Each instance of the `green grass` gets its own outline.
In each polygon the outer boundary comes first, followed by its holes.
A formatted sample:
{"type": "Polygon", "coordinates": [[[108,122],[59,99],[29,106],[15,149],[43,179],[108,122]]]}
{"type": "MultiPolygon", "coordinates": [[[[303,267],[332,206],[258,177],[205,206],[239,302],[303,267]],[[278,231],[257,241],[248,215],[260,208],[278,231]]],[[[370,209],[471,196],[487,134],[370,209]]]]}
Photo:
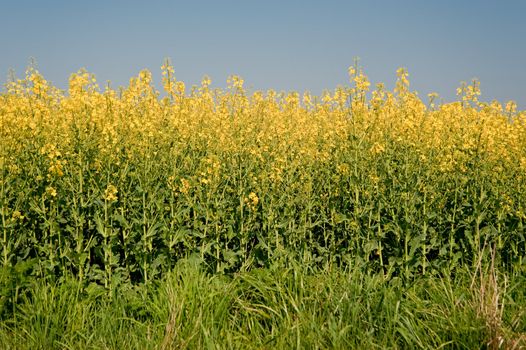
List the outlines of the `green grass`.
{"type": "Polygon", "coordinates": [[[473,272],[457,271],[453,278],[423,277],[408,281],[395,277],[369,273],[363,268],[309,270],[299,265],[288,268],[274,266],[231,275],[209,274],[202,269],[199,259],[189,259],[178,264],[164,279],[137,286],[123,284],[110,291],[94,284],[85,286],[77,280],[67,278],[59,282],[39,281],[29,283],[19,295],[10,312],[5,313],[0,324],[0,341],[3,349],[272,349],[312,349],[321,348],[344,349],[468,349],[491,348],[494,341],[502,342],[503,346],[519,349],[522,333],[522,346],[525,346],[526,277],[519,275],[499,275],[497,281],[489,278],[497,273],[488,268],[473,272]],[[499,303],[491,304],[491,291],[498,293],[499,303]],[[502,316],[497,320],[489,319],[494,314],[502,316]],[[481,298],[481,290],[485,290],[485,297],[481,298]]]}

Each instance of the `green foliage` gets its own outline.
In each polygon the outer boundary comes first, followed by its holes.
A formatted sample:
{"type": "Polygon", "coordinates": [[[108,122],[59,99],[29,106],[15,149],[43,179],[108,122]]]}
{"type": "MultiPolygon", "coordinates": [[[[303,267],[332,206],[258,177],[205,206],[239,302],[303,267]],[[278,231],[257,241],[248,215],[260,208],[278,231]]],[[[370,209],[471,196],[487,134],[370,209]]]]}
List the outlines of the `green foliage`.
{"type": "Polygon", "coordinates": [[[512,173],[495,177],[490,166],[475,165],[463,171],[444,173],[438,171],[432,160],[422,163],[417,151],[393,143],[380,155],[372,157],[362,141],[351,141],[334,151],[329,160],[308,165],[292,160],[285,165],[279,184],[263,174],[272,160],[260,160],[247,154],[209,154],[206,148],[195,146],[172,158],[161,150],[151,162],[121,156],[118,168],[112,163],[103,163],[97,172],[89,168],[89,145],[78,145],[83,156],[70,155],[62,177],[54,183],[59,195],[56,199],[46,198],[44,185],[31,180],[39,170],[38,162],[29,163],[22,159],[19,165],[27,170],[18,177],[4,197],[4,208],[22,213],[25,219],[6,224],[8,257],[5,263],[8,267],[20,259],[38,259],[39,267],[33,270],[37,274],[65,275],[72,273],[88,281],[100,283],[108,288],[116,281],[144,282],[156,278],[172,268],[180,259],[198,253],[207,263],[211,271],[232,272],[267,266],[283,259],[282,251],[292,255],[286,258],[314,266],[336,265],[343,266],[356,259],[368,261],[370,267],[378,271],[390,271],[407,277],[464,265],[471,266],[482,246],[496,243],[500,264],[509,269],[524,271],[526,247],[523,218],[511,214],[526,206],[525,197],[519,192],[523,185],[512,173]],[[215,159],[222,167],[212,184],[191,183],[205,165],[191,160],[200,159],[215,159]],[[103,199],[110,183],[118,189],[118,199],[111,201],[103,199]],[[190,184],[186,194],[169,186],[179,186],[185,178],[190,184]],[[251,191],[259,194],[258,203],[253,205],[246,201],[251,191]]]}
{"type": "MultiPolygon", "coordinates": [[[[233,349],[262,348],[271,349],[316,348],[353,349],[373,348],[392,349],[422,348],[469,349],[490,346],[493,334],[485,314],[480,313],[479,296],[476,291],[479,285],[472,285],[473,273],[460,270],[455,278],[421,278],[408,286],[400,278],[368,273],[361,267],[312,271],[298,264],[290,269],[276,266],[241,273],[230,276],[206,273],[202,268],[202,260],[198,256],[180,262],[163,279],[151,284],[131,287],[128,283],[113,289],[112,293],[95,284],[85,285],[77,280],[68,279],[58,283],[34,282],[17,304],[17,312],[0,323],[0,341],[5,349],[127,349],[131,348],[152,349],[233,349]]],[[[525,307],[524,276],[511,276],[508,289],[502,282],[498,285],[504,305],[498,340],[507,347],[525,345],[526,326],[523,321],[525,307]]]]}

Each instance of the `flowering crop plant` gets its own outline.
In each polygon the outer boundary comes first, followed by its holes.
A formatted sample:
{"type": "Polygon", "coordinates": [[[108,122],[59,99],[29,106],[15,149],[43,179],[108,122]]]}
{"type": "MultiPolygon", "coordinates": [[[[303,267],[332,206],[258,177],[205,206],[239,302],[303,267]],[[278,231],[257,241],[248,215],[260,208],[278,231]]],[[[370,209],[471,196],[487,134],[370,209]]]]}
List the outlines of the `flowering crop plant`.
{"type": "Polygon", "coordinates": [[[354,64],[349,70],[350,84],[316,96],[307,93],[245,90],[242,78],[232,75],[226,89],[213,89],[209,77],[190,89],[175,78],[175,70],[167,61],[162,67],[164,92],[156,91],[150,71],[141,71],[123,90],[100,89],[94,76],[83,69],[70,77],[67,93],[50,85],[35,68],[29,68],[24,79],[9,81],[0,97],[0,147],[1,263],[5,268],[26,261],[33,261],[32,273],[41,276],[70,275],[111,288],[120,281],[147,282],[172,269],[179,260],[189,256],[199,257],[212,272],[229,273],[296,261],[309,266],[344,266],[359,259],[372,269],[409,277],[466,264],[476,266],[478,254],[488,247],[494,247],[501,267],[525,272],[526,168],[526,114],[517,110],[515,103],[479,102],[480,89],[477,80],[458,88],[458,102],[440,103],[436,93],[424,101],[410,89],[407,70],[399,69],[395,91],[388,91],[379,83],[374,90],[361,68],[354,64]]]}

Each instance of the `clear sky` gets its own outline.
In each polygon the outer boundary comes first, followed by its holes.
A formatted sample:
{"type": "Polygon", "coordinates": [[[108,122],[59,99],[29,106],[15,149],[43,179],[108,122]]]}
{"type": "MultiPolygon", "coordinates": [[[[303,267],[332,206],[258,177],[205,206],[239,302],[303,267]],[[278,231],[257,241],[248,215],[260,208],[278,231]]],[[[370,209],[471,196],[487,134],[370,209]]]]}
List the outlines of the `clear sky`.
{"type": "Polygon", "coordinates": [[[310,91],[316,94],[348,82],[347,68],[357,56],[373,83],[383,81],[390,87],[394,86],[396,68],[403,66],[409,70],[411,87],[422,95],[436,91],[447,101],[453,99],[460,82],[476,78],[480,80],[484,100],[516,100],[521,110],[526,108],[526,0],[368,0],[354,1],[266,0],[164,1],[68,0],[0,0],[0,73],[5,81],[10,67],[21,77],[31,57],[35,57],[41,73],[59,87],[65,88],[70,74],[83,67],[95,74],[101,83],[110,80],[115,87],[125,84],[143,68],[149,68],[160,82],[160,67],[165,57],[170,57],[175,67],[176,76],[190,85],[198,83],[205,74],[210,76],[215,86],[224,87],[228,75],[237,74],[244,78],[247,86],[255,90],[264,89],[310,91]]]}

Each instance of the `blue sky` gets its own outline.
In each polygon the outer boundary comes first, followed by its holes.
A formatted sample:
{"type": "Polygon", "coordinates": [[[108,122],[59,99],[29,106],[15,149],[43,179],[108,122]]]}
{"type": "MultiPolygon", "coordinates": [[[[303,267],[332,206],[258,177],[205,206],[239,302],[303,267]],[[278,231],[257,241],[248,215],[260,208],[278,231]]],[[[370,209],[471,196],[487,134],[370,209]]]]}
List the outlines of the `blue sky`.
{"type": "Polygon", "coordinates": [[[160,81],[160,67],[165,57],[170,57],[175,67],[176,76],[190,85],[198,83],[205,74],[210,76],[215,86],[223,87],[229,74],[238,74],[244,78],[247,86],[252,88],[320,92],[348,82],[347,68],[357,56],[373,83],[383,81],[390,87],[394,86],[396,68],[403,66],[409,70],[412,89],[423,95],[436,91],[447,101],[453,99],[460,82],[479,78],[484,100],[517,100],[521,109],[526,109],[526,27],[522,22],[526,13],[526,0],[495,1],[435,0],[408,1],[404,0],[318,1],[273,1],[230,0],[214,1],[116,1],[108,0],[72,1],[0,0],[0,73],[5,81],[10,67],[21,77],[31,56],[36,59],[40,71],[57,86],[65,88],[70,74],[83,67],[94,73],[102,84],[109,79],[115,87],[126,83],[143,68],[151,69],[156,80],[160,81]]]}

